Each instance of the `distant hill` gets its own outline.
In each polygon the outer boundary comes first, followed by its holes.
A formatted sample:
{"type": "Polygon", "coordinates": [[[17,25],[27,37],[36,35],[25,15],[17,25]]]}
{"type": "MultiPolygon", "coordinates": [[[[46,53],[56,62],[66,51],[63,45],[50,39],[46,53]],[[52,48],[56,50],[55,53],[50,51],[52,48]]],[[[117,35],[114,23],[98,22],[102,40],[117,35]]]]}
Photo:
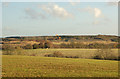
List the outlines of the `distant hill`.
{"type": "MultiPolygon", "coordinates": [[[[19,36],[10,37],[2,38],[0,42],[0,45],[10,45],[11,48],[13,46],[15,48],[21,48],[25,49],[29,47],[30,48],[88,48],[86,49],[91,48],[95,48],[93,49],[100,48],[109,48],[107,47],[114,48],[118,48],[120,46],[118,42],[119,42],[119,38],[118,36],[110,35],[81,35],[79,36],[75,35],[77,36],[73,35],[58,35],[54,36],[23,36],[19,37],[19,36]]],[[[3,46],[6,47],[8,46],[3,46]]]]}
{"type": "Polygon", "coordinates": [[[77,36],[76,34],[76,36],[70,35],[61,35],[57,36],[20,36],[22,37],[18,36],[10,37],[3,38],[3,41],[14,41],[18,40],[25,41],[23,40],[32,41],[47,40],[54,41],[58,41],[56,40],[63,41],[107,41],[118,42],[118,38],[120,38],[118,36],[110,35],[81,35],[77,36]]]}

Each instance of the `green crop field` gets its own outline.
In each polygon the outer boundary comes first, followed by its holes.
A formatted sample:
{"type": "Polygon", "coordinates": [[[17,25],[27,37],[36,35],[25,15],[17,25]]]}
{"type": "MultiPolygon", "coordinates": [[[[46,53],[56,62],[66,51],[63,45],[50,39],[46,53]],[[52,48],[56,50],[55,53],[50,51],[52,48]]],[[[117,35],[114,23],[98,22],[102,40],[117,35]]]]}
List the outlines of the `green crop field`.
{"type": "Polygon", "coordinates": [[[46,57],[34,56],[30,56],[12,55],[3,55],[2,58],[2,76],[5,77],[117,77],[118,75],[118,61],[110,60],[101,60],[89,59],[85,59],[63,58],[46,57]]]}

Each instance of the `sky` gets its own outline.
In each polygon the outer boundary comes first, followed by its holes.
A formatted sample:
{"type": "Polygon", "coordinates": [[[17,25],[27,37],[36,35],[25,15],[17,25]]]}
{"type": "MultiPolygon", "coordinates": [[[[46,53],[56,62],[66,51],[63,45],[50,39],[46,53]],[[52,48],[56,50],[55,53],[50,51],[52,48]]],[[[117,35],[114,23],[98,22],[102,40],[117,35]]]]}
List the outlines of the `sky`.
{"type": "Polygon", "coordinates": [[[8,36],[35,36],[54,35],[58,34],[61,35],[94,35],[98,34],[109,35],[118,35],[118,7],[116,3],[104,2],[53,2],[55,3],[51,2],[5,2],[3,3],[2,4],[2,35],[3,37],[8,36]]]}

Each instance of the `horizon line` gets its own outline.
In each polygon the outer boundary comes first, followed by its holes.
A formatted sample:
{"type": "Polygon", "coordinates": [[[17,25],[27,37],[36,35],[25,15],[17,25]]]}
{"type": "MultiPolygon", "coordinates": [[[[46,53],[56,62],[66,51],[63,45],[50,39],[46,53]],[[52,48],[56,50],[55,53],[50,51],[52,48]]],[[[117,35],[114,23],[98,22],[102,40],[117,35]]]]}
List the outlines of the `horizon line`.
{"type": "Polygon", "coordinates": [[[110,34],[53,34],[51,35],[14,35],[4,36],[0,37],[1,38],[14,37],[31,37],[44,36],[57,36],[55,35],[64,36],[94,36],[99,35],[112,36],[120,36],[120,35],[110,34]]]}

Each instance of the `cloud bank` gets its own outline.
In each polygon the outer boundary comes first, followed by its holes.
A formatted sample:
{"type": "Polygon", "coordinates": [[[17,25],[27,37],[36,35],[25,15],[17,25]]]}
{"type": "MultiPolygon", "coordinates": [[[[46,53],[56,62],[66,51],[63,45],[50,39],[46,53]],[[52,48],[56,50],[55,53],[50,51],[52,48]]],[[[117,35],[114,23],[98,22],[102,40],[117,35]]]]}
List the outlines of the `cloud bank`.
{"type": "Polygon", "coordinates": [[[70,18],[74,16],[66,10],[66,9],[59,6],[60,5],[54,4],[55,5],[49,4],[51,5],[43,5],[38,7],[40,8],[49,15],[50,15],[61,18],[70,18]]]}
{"type": "Polygon", "coordinates": [[[38,5],[38,10],[37,11],[31,8],[25,8],[24,13],[25,11],[26,17],[27,18],[36,19],[40,18],[45,19],[49,17],[55,17],[64,19],[67,18],[73,18],[73,14],[69,13],[65,8],[58,6],[60,5],[54,4],[50,4],[46,5],[38,5]]]}

